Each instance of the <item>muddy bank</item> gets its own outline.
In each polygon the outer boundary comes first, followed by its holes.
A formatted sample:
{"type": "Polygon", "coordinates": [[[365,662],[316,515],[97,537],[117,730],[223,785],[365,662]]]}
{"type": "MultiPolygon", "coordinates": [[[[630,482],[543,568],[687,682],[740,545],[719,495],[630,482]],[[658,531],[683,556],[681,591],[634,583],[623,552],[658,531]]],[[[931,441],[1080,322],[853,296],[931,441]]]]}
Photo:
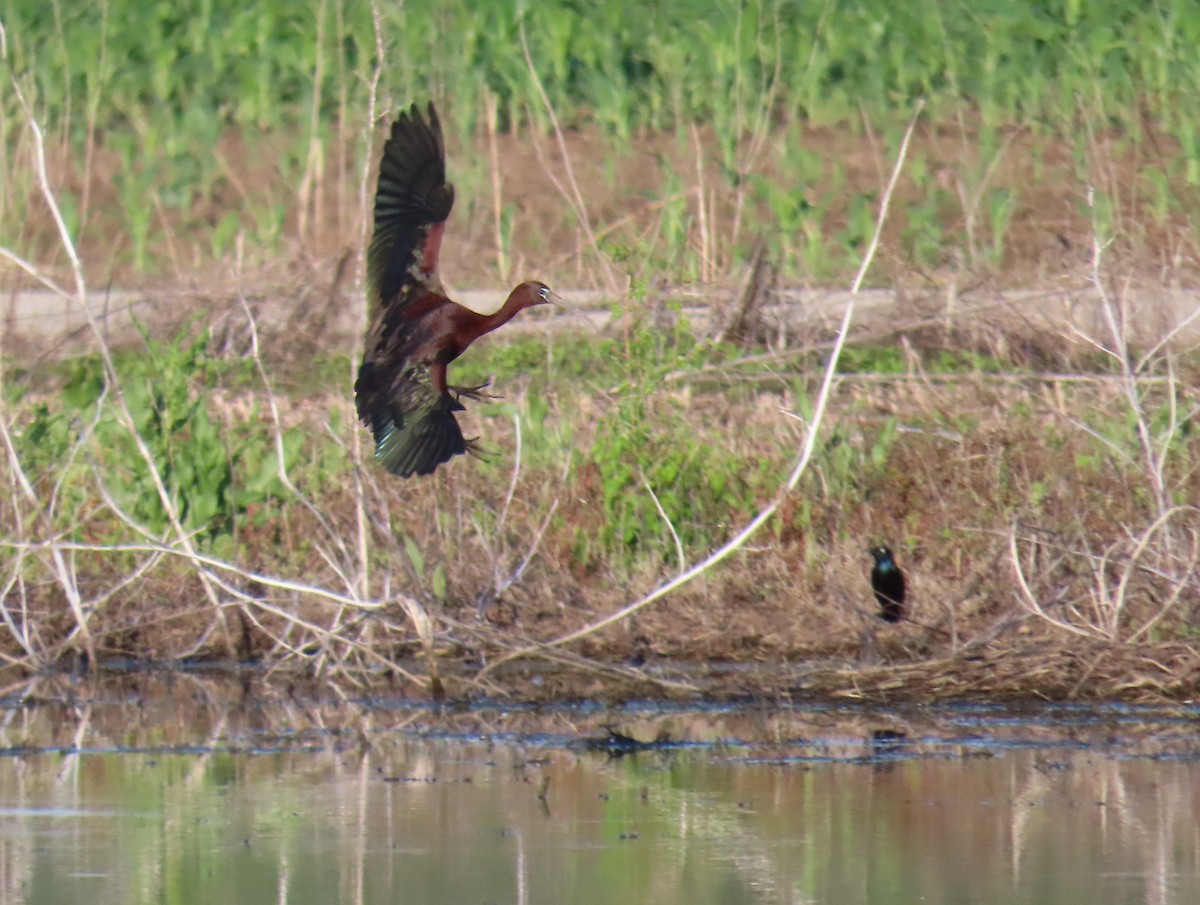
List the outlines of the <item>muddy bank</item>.
{"type": "Polygon", "coordinates": [[[332,699],[389,702],[388,706],[436,709],[438,713],[466,713],[478,708],[536,712],[546,707],[621,708],[631,705],[669,708],[710,707],[751,710],[802,707],[920,708],[939,705],[992,706],[1007,708],[1048,705],[1091,706],[1110,704],[1190,709],[1200,696],[1200,652],[1190,644],[1125,645],[1075,642],[1070,647],[1045,638],[1018,645],[974,646],[960,653],[883,661],[876,645],[868,657],[720,658],[667,659],[642,653],[635,665],[614,651],[593,650],[593,658],[553,649],[508,660],[500,647],[491,647],[491,664],[478,652],[444,651],[431,670],[427,657],[396,658],[396,670],[381,668],[348,682],[295,667],[203,660],[186,665],[119,660],[103,661],[95,672],[76,660],[73,673],[58,671],[8,684],[5,699],[14,706],[105,702],[165,700],[194,686],[203,690],[194,699],[219,701],[223,707],[272,708],[284,700],[299,705],[332,699]]]}
{"type": "Polygon", "coordinates": [[[1200,714],[1194,705],[1146,705],[1048,702],[871,704],[861,700],[818,700],[782,695],[724,699],[639,697],[650,688],[629,686],[629,696],[567,699],[550,695],[561,676],[532,683],[538,698],[501,700],[485,696],[436,703],[383,688],[338,694],[245,673],[235,676],[189,671],[120,674],[84,681],[48,676],[8,689],[1,699],[0,757],[50,751],[204,753],[219,750],[261,755],[289,751],[348,751],[387,747],[400,738],[421,738],[592,751],[613,755],[692,749],[759,758],[966,757],[989,756],[1010,748],[1078,748],[1128,756],[1200,758],[1200,714]]]}

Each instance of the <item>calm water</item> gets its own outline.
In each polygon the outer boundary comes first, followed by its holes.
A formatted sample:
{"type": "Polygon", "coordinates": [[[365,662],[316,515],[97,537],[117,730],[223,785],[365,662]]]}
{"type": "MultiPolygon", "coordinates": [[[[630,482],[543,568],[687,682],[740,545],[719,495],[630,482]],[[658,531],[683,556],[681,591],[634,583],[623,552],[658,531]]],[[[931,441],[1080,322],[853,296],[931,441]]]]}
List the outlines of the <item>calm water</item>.
{"type": "Polygon", "coordinates": [[[96,700],[9,701],[0,736],[0,904],[61,903],[481,903],[830,903],[1139,903],[1200,903],[1200,714],[1190,711],[1051,709],[1016,713],[987,709],[873,712],[852,709],[716,710],[575,707],[537,711],[490,708],[444,713],[391,701],[251,703],[181,682],[166,695],[124,690],[96,700]],[[579,739],[605,737],[605,724],[641,739],[668,738],[669,746],[619,757],[584,748],[579,739]]]}

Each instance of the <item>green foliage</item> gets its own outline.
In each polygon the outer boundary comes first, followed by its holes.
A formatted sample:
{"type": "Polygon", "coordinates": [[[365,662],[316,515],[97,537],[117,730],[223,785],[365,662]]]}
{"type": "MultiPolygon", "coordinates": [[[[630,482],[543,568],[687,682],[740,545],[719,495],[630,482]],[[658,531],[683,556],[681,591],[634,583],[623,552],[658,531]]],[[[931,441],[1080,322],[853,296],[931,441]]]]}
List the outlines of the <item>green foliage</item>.
{"type": "MultiPolygon", "coordinates": [[[[937,348],[924,351],[921,366],[928,373],[943,374],[999,373],[1018,369],[1014,363],[966,349],[937,348]]],[[[838,370],[842,373],[904,374],[910,366],[904,351],[897,343],[888,345],[850,346],[843,348],[838,364],[838,370]]]]}
{"type": "MultiPolygon", "coordinates": [[[[241,431],[220,426],[210,411],[210,394],[216,385],[221,365],[209,356],[207,331],[190,339],[186,328],[170,341],[157,341],[144,334],[145,349],[116,358],[116,371],[133,425],[126,424],[104,377],[103,365],[96,356],[69,361],[58,407],[38,403],[21,435],[18,452],[27,469],[38,475],[75,476],[67,491],[81,501],[89,491],[80,479],[89,471],[72,465],[77,447],[115,502],[129,516],[153,532],[164,532],[170,523],[151,470],[136,440],[140,437],[184,529],[210,541],[233,532],[236,518],[250,507],[276,497],[283,493],[273,438],[261,428],[241,431]]],[[[284,460],[290,465],[297,461],[303,441],[302,431],[290,430],[282,438],[284,460]]]]}
{"type": "Polygon", "coordinates": [[[623,562],[630,553],[672,557],[675,549],[671,531],[655,503],[655,496],[686,550],[691,552],[711,546],[724,538],[732,519],[753,512],[760,474],[746,470],[745,453],[730,451],[727,437],[696,432],[697,418],[678,396],[663,396],[662,388],[669,375],[694,369],[718,351],[697,341],[685,319],[676,312],[674,329],[659,329],[641,319],[626,329],[622,338],[601,342],[601,357],[620,364],[624,372],[615,393],[617,402],[599,421],[594,445],[586,457],[597,469],[603,520],[595,537],[579,535],[575,553],[585,562],[592,554],[614,555],[623,562]]]}
{"type": "Polygon", "coordinates": [[[850,200],[846,224],[837,237],[838,243],[847,260],[856,260],[861,258],[874,231],[877,209],[876,193],[872,191],[853,195],[850,200]]]}
{"type": "MultiPolygon", "coordinates": [[[[1180,4],[1148,5],[1125,0],[1031,6],[1009,3],[898,7],[883,0],[853,0],[830,7],[769,0],[667,0],[635,15],[628,3],[526,2],[518,0],[482,5],[460,0],[413,0],[400,6],[380,6],[389,52],[386,78],[397,86],[433,85],[456,97],[466,117],[480,116],[484,88],[499,98],[501,120],[510,124],[533,105],[528,73],[519,52],[522,26],[549,98],[569,124],[586,110],[624,138],[639,126],[675,127],[697,119],[743,125],[765,92],[774,88],[782,112],[828,121],[910,106],[915,97],[928,97],[932,106],[965,99],[979,106],[987,122],[1073,111],[1072,88],[1090,86],[1112,116],[1138,117],[1132,102],[1143,95],[1177,124],[1194,121],[1196,101],[1186,89],[1197,65],[1190,52],[1200,38],[1196,17],[1181,13],[1180,4]]],[[[17,68],[34,72],[47,112],[59,123],[101,98],[108,102],[95,124],[106,131],[127,124],[168,147],[224,123],[258,130],[301,121],[318,90],[322,118],[338,116],[341,91],[366,91],[346,75],[367,71],[375,46],[370,5],[353,3],[340,10],[268,0],[248,8],[227,0],[184,0],[147,9],[132,0],[73,5],[61,11],[31,0],[8,0],[3,15],[17,68]]],[[[741,129],[723,131],[731,167],[741,129]]]]}
{"type": "Polygon", "coordinates": [[[951,193],[936,180],[923,153],[916,153],[909,158],[907,174],[917,192],[915,199],[897,209],[895,213],[904,220],[900,239],[914,262],[923,266],[938,266],[946,262],[948,254],[949,231],[945,228],[952,219],[955,201],[951,193]]]}
{"type": "MultiPolygon", "coordinates": [[[[1191,474],[1196,456],[1194,445],[1197,434],[1194,412],[1174,400],[1161,398],[1159,387],[1147,392],[1143,385],[1138,403],[1142,408],[1140,421],[1138,411],[1132,406],[1112,411],[1093,408],[1080,417],[1095,443],[1095,455],[1082,454],[1076,458],[1080,467],[1095,468],[1099,462],[1113,462],[1135,472],[1146,467],[1147,452],[1142,433],[1143,426],[1148,433],[1154,456],[1162,456],[1166,478],[1183,481],[1191,474]]],[[[1160,392],[1177,393],[1177,388],[1169,387],[1160,392]]]]}
{"type": "MultiPolygon", "coordinates": [[[[889,458],[898,441],[899,421],[889,416],[876,430],[864,430],[844,419],[837,422],[827,421],[823,429],[822,439],[815,451],[810,467],[802,483],[801,503],[797,508],[794,522],[807,531],[818,514],[815,505],[819,500],[825,509],[838,512],[862,502],[886,477],[889,458]]],[[[811,400],[799,384],[795,389],[798,413],[804,420],[812,422],[811,400]]]]}
{"type": "Polygon", "coordinates": [[[991,189],[986,196],[988,219],[991,235],[989,251],[990,262],[996,266],[1001,265],[1005,249],[1005,241],[1008,229],[1017,201],[1017,193],[1011,189],[991,189]]]}
{"type": "MultiPolygon", "coordinates": [[[[740,458],[695,430],[694,418],[676,404],[651,410],[644,398],[635,394],[621,398],[615,410],[602,420],[590,456],[599,473],[603,519],[598,538],[600,549],[609,554],[650,553],[667,557],[673,555],[674,545],[670,531],[653,500],[655,496],[687,552],[703,549],[721,540],[733,518],[753,512],[755,482],[740,458]]],[[[577,552],[587,558],[587,545],[581,544],[577,552]]]]}
{"type": "Polygon", "coordinates": [[[966,349],[953,349],[941,348],[928,355],[925,367],[930,373],[951,374],[989,373],[994,374],[1016,369],[1014,365],[989,355],[966,349]]]}
{"type": "Polygon", "coordinates": [[[845,373],[904,374],[908,368],[904,352],[899,345],[890,344],[879,346],[847,346],[842,349],[838,363],[838,372],[845,373]]]}
{"type": "MultiPolygon", "coordinates": [[[[534,470],[545,469],[552,472],[560,470],[571,457],[573,450],[573,423],[570,417],[559,411],[552,411],[551,399],[546,398],[551,389],[547,386],[532,389],[523,400],[524,405],[503,400],[475,408],[478,415],[484,419],[511,421],[514,417],[520,419],[522,467],[534,470]]],[[[503,482],[513,465],[507,456],[494,459],[489,455],[485,443],[485,461],[498,472],[496,482],[503,482]]]]}
{"type": "MultiPolygon", "coordinates": [[[[750,181],[754,195],[771,213],[776,230],[770,235],[772,251],[779,257],[782,267],[789,271],[799,267],[807,274],[817,278],[825,276],[825,237],[822,231],[822,214],[833,202],[832,198],[822,198],[817,206],[809,202],[808,193],[817,185],[827,185],[822,160],[801,146],[797,137],[797,151],[788,158],[788,171],[783,179],[772,179],[760,174],[751,174],[750,181]]],[[[834,192],[839,187],[835,178],[834,192]]]]}
{"type": "MultiPolygon", "coordinates": [[[[399,102],[426,96],[454,99],[442,117],[459,144],[478,134],[485,92],[496,99],[500,129],[548,119],[521,52],[523,34],[544,90],[566,128],[596,122],[623,146],[634,142],[640,129],[666,129],[687,137],[694,122],[711,126],[722,181],[737,190],[748,184],[771,216],[763,231],[790,264],[818,276],[860,250],[876,205],[870,196],[854,197],[835,225],[825,219],[831,201],[808,194],[813,170],[800,135],[788,134],[782,187],[756,184],[751,137],[762,122],[860,126],[865,122],[895,148],[894,134],[919,97],[927,99],[930,118],[948,124],[967,110],[982,126],[983,161],[989,160],[1004,127],[1025,127],[1068,138],[1086,157],[1089,127],[1139,140],[1149,120],[1180,148],[1166,181],[1148,187],[1157,217],[1171,203],[1167,185],[1200,185],[1199,16],[1182,0],[1151,4],[1122,0],[898,5],[887,0],[799,3],[784,0],[665,0],[648,8],[631,2],[417,0],[379,6],[385,58],[378,61],[372,5],[184,0],[147,6],[134,0],[67,4],[6,0],[0,10],[12,67],[64,158],[81,167],[102,156],[128,245],[121,250],[137,270],[163,266],[175,252],[154,238],[165,221],[210,230],[213,254],[227,254],[238,225],[226,212],[235,198],[247,237],[268,247],[278,243],[312,149],[347,143],[347,121],[361,118],[375,65],[382,62],[381,99],[399,102]],[[278,185],[248,199],[244,170],[279,174],[278,185]]],[[[905,241],[918,262],[935,264],[955,225],[948,218],[955,199],[919,175],[923,198],[906,212],[905,241]]],[[[966,180],[979,195],[980,254],[998,264],[1019,198],[1006,188],[987,189],[980,171],[966,180]]],[[[33,187],[28,173],[11,165],[0,179],[0,243],[18,246],[33,187]]],[[[681,225],[686,203],[663,211],[670,257],[683,270],[691,256],[681,225]]],[[[21,128],[0,128],[5,160],[26,147],[21,128]]],[[[67,214],[73,234],[97,219],[74,199],[67,214]]],[[[0,123],[21,122],[14,99],[0,97],[0,123]]],[[[511,214],[505,214],[500,233],[511,236],[511,214]]]]}
{"type": "Polygon", "coordinates": [[[415,540],[406,533],[403,537],[404,549],[414,576],[418,585],[427,586],[435,599],[444,602],[447,594],[447,580],[444,563],[440,561],[435,564],[431,570],[427,569],[425,557],[415,540]]]}
{"type": "Polygon", "coordinates": [[[611,372],[611,366],[603,363],[593,334],[571,332],[548,343],[543,335],[521,335],[503,339],[486,339],[472,346],[469,354],[451,364],[453,382],[460,385],[472,385],[492,381],[499,386],[527,378],[535,385],[559,381],[574,384],[586,378],[603,379],[604,368],[611,372]]]}

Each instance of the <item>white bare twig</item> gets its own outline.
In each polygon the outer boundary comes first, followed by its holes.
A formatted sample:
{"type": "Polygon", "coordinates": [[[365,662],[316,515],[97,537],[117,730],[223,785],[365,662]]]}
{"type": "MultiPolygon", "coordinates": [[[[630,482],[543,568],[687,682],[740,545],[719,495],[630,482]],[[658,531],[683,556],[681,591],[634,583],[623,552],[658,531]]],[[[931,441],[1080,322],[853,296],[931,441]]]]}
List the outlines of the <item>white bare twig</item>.
{"type": "Polygon", "coordinates": [[[545,533],[558,506],[559,500],[555,498],[548,509],[546,514],[535,533],[523,559],[515,569],[506,577],[498,578],[495,585],[495,594],[498,596],[521,579],[525,571],[535,556],[545,533]]]}
{"type": "MultiPolygon", "coordinates": [[[[366,249],[371,225],[369,198],[369,184],[374,132],[378,107],[378,92],[385,55],[385,47],[382,18],[378,3],[372,0],[371,6],[375,49],[375,56],[368,88],[368,107],[362,142],[363,156],[359,185],[360,249],[366,249]]],[[[362,432],[357,421],[350,426],[350,452],[354,470],[356,531],[358,547],[359,596],[364,598],[370,593],[370,520],[366,509],[365,488],[365,466],[362,443],[362,432]]],[[[355,332],[356,340],[351,351],[349,380],[353,386],[357,365],[362,357],[368,320],[371,315],[363,290],[364,286],[365,256],[356,270],[357,278],[356,283],[360,329],[355,332]]]]}
{"type": "Polygon", "coordinates": [[[49,277],[45,275],[43,271],[27,260],[6,247],[0,246],[0,256],[9,261],[52,292],[65,298],[72,298],[70,291],[61,286],[49,277]]]}
{"type": "MultiPolygon", "coordinates": [[[[138,553],[155,553],[186,560],[190,563],[220,572],[227,572],[268,587],[302,594],[333,605],[345,605],[365,610],[381,610],[389,603],[388,599],[361,599],[342,594],[322,586],[249,570],[228,561],[202,553],[191,553],[177,546],[150,542],[140,543],[92,544],[80,542],[60,541],[53,544],[63,550],[105,553],[129,552],[138,553]]],[[[0,539],[0,548],[39,552],[49,545],[39,542],[0,539]]]]}
{"type": "Polygon", "coordinates": [[[513,417],[515,451],[509,484],[496,527],[497,536],[503,531],[514,495],[518,484],[520,474],[522,458],[522,435],[520,418],[519,414],[514,412],[513,417]]]}
{"type": "Polygon", "coordinates": [[[910,141],[923,105],[923,100],[918,105],[909,123],[897,155],[895,166],[882,197],[873,235],[851,288],[851,298],[845,309],[827,364],[812,418],[792,470],[771,501],[727,542],[702,560],[661,585],[642,598],[596,621],[542,645],[516,649],[490,663],[475,676],[476,682],[504,663],[531,654],[536,654],[548,647],[563,645],[590,635],[619,622],[705,573],[743,547],[748,539],[770,520],[799,482],[813,456],[836,374],[838,361],[852,322],[855,299],[876,252],[893,191],[903,167],[910,141]]]}
{"type": "MultiPolygon", "coordinates": [[[[55,224],[60,244],[69,261],[74,283],[73,298],[86,319],[97,343],[109,387],[112,391],[118,407],[118,419],[130,434],[147,469],[168,519],[185,549],[191,554],[197,552],[182,524],[177,507],[168,490],[153,455],[139,431],[125,398],[122,385],[104,335],[90,308],[82,264],[48,177],[43,132],[14,74],[10,73],[10,82],[34,141],[32,157],[36,183],[40,194],[55,224]]],[[[217,595],[209,582],[204,578],[202,584],[220,627],[227,650],[232,651],[232,644],[217,595]]]]}
{"type": "Polygon", "coordinates": [[[1063,629],[1083,637],[1096,637],[1097,632],[1056,617],[1044,608],[1030,586],[1022,564],[1017,544],[1016,526],[1014,524],[1009,533],[1009,550],[1020,595],[1018,599],[1022,606],[1031,613],[1063,629]]]}
{"type": "MultiPolygon", "coordinates": [[[[52,571],[55,575],[67,601],[82,639],[85,650],[91,664],[95,665],[95,654],[91,635],[88,626],[88,614],[81,595],[72,560],[64,556],[64,551],[58,543],[51,541],[48,550],[53,567],[52,571]]],[[[5,419],[0,418],[0,436],[3,440],[11,471],[21,493],[34,511],[36,520],[44,526],[48,537],[54,533],[49,517],[23,467],[5,419]]],[[[20,632],[13,637],[20,637],[20,632]]]]}
{"type": "MultiPolygon", "coordinates": [[[[1124,526],[1122,535],[1100,555],[1085,554],[1093,575],[1088,605],[1066,604],[1061,615],[1048,613],[1030,589],[1017,556],[1015,534],[1010,538],[1023,607],[1051,624],[1075,634],[1132,642],[1144,637],[1172,610],[1187,590],[1195,590],[1194,569],[1199,556],[1197,534],[1191,529],[1190,553],[1184,558],[1174,552],[1184,539],[1175,523],[1182,514],[1198,512],[1195,508],[1175,505],[1169,470],[1177,451],[1180,427],[1193,416],[1198,406],[1180,406],[1179,382],[1170,345],[1172,340],[1200,316],[1198,308],[1157,339],[1136,361],[1131,346],[1132,330],[1128,285],[1111,289],[1102,262],[1112,238],[1102,237],[1099,225],[1094,223],[1089,277],[1098,300],[1104,327],[1098,337],[1072,324],[1073,333],[1116,363],[1115,380],[1132,423],[1134,443],[1109,437],[1083,420],[1069,417],[1067,421],[1103,445],[1125,467],[1139,469],[1151,502],[1150,523],[1143,528],[1124,526]],[[1122,625],[1129,622],[1130,602],[1136,598],[1153,602],[1152,615],[1140,617],[1140,625],[1123,637],[1122,625]],[[1165,424],[1160,424],[1156,411],[1165,409],[1165,424]],[[1152,373],[1160,367],[1166,371],[1162,376],[1152,373]]],[[[1094,188],[1088,187],[1087,201],[1094,206],[1094,188]]]]}
{"type": "Polygon", "coordinates": [[[674,543],[679,564],[679,571],[681,575],[687,569],[686,557],[681,540],[669,516],[664,509],[658,497],[644,472],[639,466],[639,475],[656,508],[658,513],[668,529],[674,543]]]}

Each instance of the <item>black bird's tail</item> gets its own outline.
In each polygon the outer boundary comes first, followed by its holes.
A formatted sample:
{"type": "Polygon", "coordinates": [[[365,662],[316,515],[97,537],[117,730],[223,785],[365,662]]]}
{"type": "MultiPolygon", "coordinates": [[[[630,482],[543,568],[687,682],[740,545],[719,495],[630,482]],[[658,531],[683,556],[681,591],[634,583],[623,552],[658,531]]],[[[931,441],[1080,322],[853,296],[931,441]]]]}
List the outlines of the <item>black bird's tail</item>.
{"type": "Polygon", "coordinates": [[[904,618],[904,607],[902,602],[886,595],[880,599],[877,594],[881,608],[879,616],[882,620],[891,623],[898,623],[904,618]]]}
{"type": "Polygon", "coordinates": [[[369,413],[370,423],[376,444],[375,457],[390,473],[403,477],[430,474],[441,464],[467,451],[469,444],[464,438],[454,413],[465,409],[463,405],[446,394],[440,394],[433,406],[403,413],[395,404],[386,403],[377,410],[369,413]]]}

